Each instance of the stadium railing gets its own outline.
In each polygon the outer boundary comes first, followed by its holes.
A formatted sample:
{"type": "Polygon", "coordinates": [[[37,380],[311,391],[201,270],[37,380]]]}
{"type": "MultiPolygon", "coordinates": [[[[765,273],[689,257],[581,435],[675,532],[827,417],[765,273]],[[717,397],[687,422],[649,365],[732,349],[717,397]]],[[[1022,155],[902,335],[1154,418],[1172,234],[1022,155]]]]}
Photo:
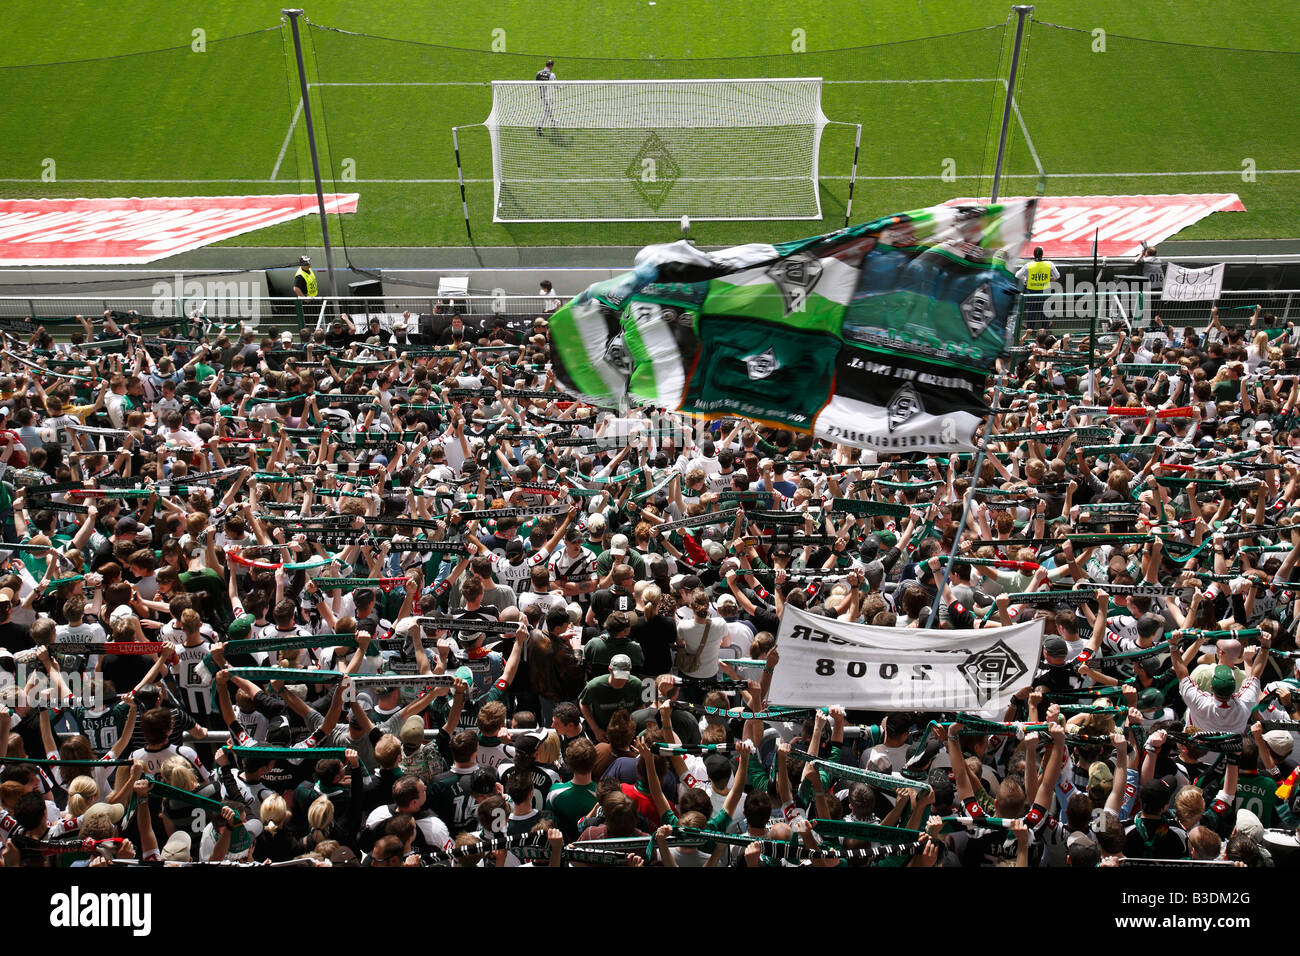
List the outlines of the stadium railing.
{"type": "Polygon", "coordinates": [[[516,322],[547,315],[546,298],[534,295],[473,295],[452,297],[453,305],[446,305],[447,296],[409,296],[333,297],[301,306],[297,297],[251,296],[233,289],[226,294],[189,298],[133,296],[0,296],[0,327],[19,335],[29,326],[42,325],[59,340],[81,330],[76,315],[95,320],[112,311],[119,322],[130,321],[179,333],[181,325],[196,312],[215,325],[243,324],[268,334],[325,326],[337,315],[346,314],[353,318],[379,316],[382,329],[391,330],[393,321],[408,312],[413,316],[450,316],[458,313],[470,324],[499,317],[516,322]],[[139,319],[125,317],[134,312],[139,319]]]}
{"type": "Polygon", "coordinates": [[[1046,328],[1054,334],[1088,334],[1094,322],[1099,337],[1108,336],[1114,322],[1125,322],[1130,328],[1156,334],[1155,319],[1158,315],[1161,323],[1180,338],[1183,330],[1189,328],[1204,330],[1211,320],[1213,310],[1217,308],[1221,324],[1228,328],[1248,326],[1257,305],[1262,315],[1273,315],[1276,321],[1261,322],[1260,328],[1284,328],[1288,322],[1300,321],[1300,290],[1224,290],[1216,301],[1169,301],[1161,292],[1139,284],[1129,286],[1121,282],[1101,283],[1101,293],[1095,292],[1091,285],[1044,293],[1025,293],[1022,307],[1022,336],[1046,328]]]}
{"type": "MultiPolygon", "coordinates": [[[[339,297],[307,305],[299,316],[299,301],[294,297],[245,296],[233,293],[205,298],[74,296],[0,296],[0,325],[19,335],[32,318],[60,340],[81,329],[74,315],[97,319],[107,311],[138,314],[140,323],[160,329],[170,326],[178,332],[184,317],[199,311],[213,326],[243,323],[265,334],[319,327],[341,312],[355,318],[378,316],[385,332],[401,315],[447,317],[457,313],[473,325],[499,316],[516,323],[547,315],[546,298],[534,295],[469,295],[454,298],[451,308],[439,296],[403,296],[339,297]]],[[[1022,330],[1043,326],[1058,334],[1088,333],[1095,313],[1098,335],[1109,333],[1112,322],[1123,321],[1135,328],[1149,329],[1157,314],[1169,329],[1203,328],[1210,322],[1212,309],[1217,307],[1224,326],[1247,326],[1257,304],[1263,313],[1274,315],[1279,326],[1300,320],[1300,289],[1224,290],[1216,301],[1168,301],[1160,292],[1141,285],[1128,286],[1123,281],[1103,283],[1099,294],[1086,284],[1024,297],[1022,330]]]]}

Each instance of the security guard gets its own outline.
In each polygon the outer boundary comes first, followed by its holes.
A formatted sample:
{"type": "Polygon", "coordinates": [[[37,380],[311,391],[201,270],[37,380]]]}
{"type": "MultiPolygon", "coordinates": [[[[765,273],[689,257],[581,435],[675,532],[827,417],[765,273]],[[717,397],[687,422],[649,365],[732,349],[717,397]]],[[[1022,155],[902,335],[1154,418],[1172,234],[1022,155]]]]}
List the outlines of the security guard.
{"type": "Polygon", "coordinates": [[[301,255],[299,267],[294,278],[294,294],[301,298],[311,300],[317,299],[318,294],[318,286],[317,277],[310,265],[310,257],[301,255]]]}
{"type": "Polygon", "coordinates": [[[1035,247],[1032,261],[1021,267],[1016,276],[1024,285],[1025,291],[1030,294],[1026,297],[1023,312],[1026,317],[1026,327],[1030,329],[1045,327],[1046,322],[1043,316],[1045,296],[1049,283],[1059,281],[1060,277],[1059,271],[1051,261],[1043,259],[1044,251],[1041,247],[1035,247]]]}

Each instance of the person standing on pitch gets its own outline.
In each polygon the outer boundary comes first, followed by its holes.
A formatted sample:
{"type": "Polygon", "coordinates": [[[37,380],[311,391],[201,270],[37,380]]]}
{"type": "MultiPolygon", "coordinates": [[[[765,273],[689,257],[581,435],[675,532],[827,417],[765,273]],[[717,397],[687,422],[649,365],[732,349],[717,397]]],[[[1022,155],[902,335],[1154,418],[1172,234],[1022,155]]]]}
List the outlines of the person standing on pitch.
{"type": "Polygon", "coordinates": [[[1021,267],[1015,278],[1023,282],[1028,295],[1025,300],[1026,328],[1033,329],[1044,325],[1043,315],[1046,290],[1050,282],[1058,281],[1060,277],[1059,271],[1051,261],[1043,259],[1044,251],[1041,245],[1033,250],[1033,260],[1021,267]]]}
{"type": "Polygon", "coordinates": [[[537,129],[538,135],[542,135],[543,126],[549,121],[551,126],[556,126],[552,111],[553,85],[557,77],[554,71],[554,59],[548,59],[544,68],[536,73],[536,79],[539,83],[539,96],[541,100],[542,112],[537,129]]]}

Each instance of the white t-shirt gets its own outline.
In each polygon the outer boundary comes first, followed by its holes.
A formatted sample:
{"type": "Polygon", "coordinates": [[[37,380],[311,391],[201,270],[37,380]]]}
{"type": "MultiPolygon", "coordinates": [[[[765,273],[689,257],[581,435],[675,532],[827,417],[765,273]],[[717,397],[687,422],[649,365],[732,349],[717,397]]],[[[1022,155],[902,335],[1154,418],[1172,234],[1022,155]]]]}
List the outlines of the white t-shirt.
{"type": "Polygon", "coordinates": [[[713,678],[718,672],[718,650],[727,627],[726,621],[714,615],[705,621],[696,621],[693,617],[689,622],[678,621],[677,628],[679,639],[685,642],[685,647],[678,651],[679,668],[680,662],[693,657],[703,641],[705,643],[696,668],[690,671],[682,670],[683,676],[701,679],[713,678]],[[704,641],[706,626],[708,631],[707,642],[704,641]]]}

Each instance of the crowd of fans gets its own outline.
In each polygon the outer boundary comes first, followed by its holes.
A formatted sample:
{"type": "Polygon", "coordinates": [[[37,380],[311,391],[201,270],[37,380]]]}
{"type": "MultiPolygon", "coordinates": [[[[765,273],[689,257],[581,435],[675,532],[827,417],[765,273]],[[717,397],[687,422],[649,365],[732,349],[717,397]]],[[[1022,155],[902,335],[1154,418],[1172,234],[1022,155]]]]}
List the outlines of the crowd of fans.
{"type": "Polygon", "coordinates": [[[641,409],[596,410],[556,389],[545,315],[521,330],[456,314],[436,336],[410,320],[339,319],[318,330],[268,337],[199,320],[157,331],[132,314],[80,320],[69,337],[9,330],[0,371],[0,555],[0,860],[6,866],[198,865],[529,866],[1112,866],[1154,861],[1286,866],[1297,843],[1297,651],[1300,455],[1295,348],[1288,329],[1259,311],[1241,328],[1212,317],[1209,327],[1106,330],[1092,359],[1087,337],[1040,330],[1005,360],[981,473],[969,453],[881,455],[735,419],[703,423],[641,409]],[[1041,616],[1043,657],[1006,712],[863,713],[834,705],[786,712],[769,695],[786,606],[876,627],[990,629],[1041,616]],[[873,502],[869,515],[835,508],[845,498],[873,502]]]}

